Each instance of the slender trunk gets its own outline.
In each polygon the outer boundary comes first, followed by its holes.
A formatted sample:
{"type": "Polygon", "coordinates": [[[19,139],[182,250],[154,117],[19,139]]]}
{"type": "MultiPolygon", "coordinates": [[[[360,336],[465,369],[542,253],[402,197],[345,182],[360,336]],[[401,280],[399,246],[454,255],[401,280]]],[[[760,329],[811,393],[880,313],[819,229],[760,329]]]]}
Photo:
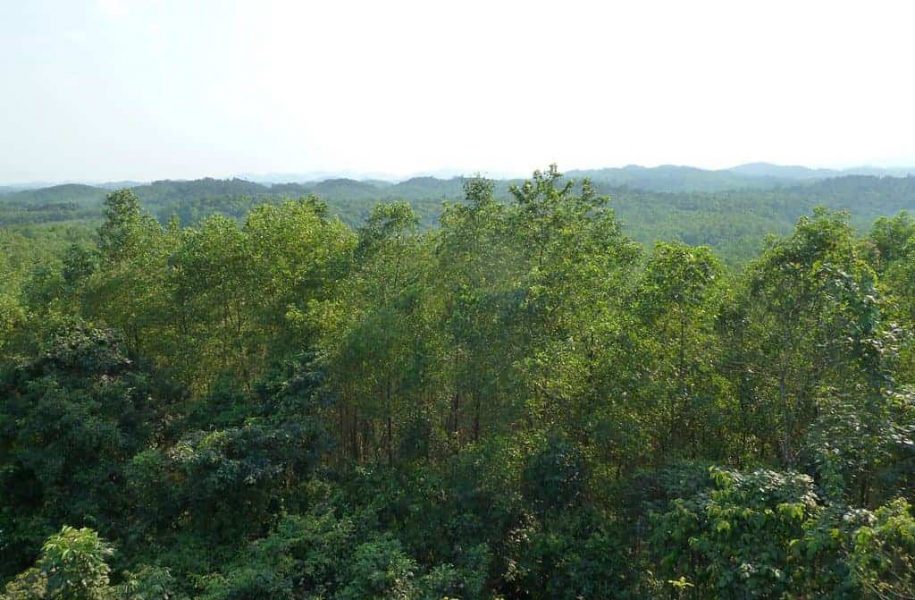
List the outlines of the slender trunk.
{"type": "Polygon", "coordinates": [[[787,375],[786,371],[786,367],[783,366],[780,373],[779,380],[779,392],[780,402],[783,407],[785,412],[784,416],[785,420],[782,444],[782,456],[785,466],[791,466],[792,461],[791,456],[790,447],[791,429],[793,421],[791,408],[789,404],[786,379],[787,375]]]}
{"type": "Polygon", "coordinates": [[[459,422],[460,398],[460,392],[456,392],[452,395],[451,408],[451,430],[452,434],[457,434],[458,430],[459,422]]]}
{"type": "Polygon", "coordinates": [[[342,402],[337,405],[339,434],[338,432],[338,439],[340,442],[339,446],[335,451],[338,465],[342,465],[345,454],[345,441],[346,437],[345,426],[345,406],[342,402]]]}
{"type": "Polygon", "coordinates": [[[688,445],[688,439],[691,434],[690,427],[683,422],[688,412],[688,394],[686,376],[686,362],[685,358],[686,340],[685,336],[686,324],[686,316],[682,308],[678,309],[679,317],[678,372],[678,389],[679,400],[677,404],[680,404],[679,414],[675,414],[671,424],[672,439],[677,440],[676,444],[682,448],[683,445],[688,445]]]}
{"type": "Polygon", "coordinates": [[[681,310],[680,319],[679,359],[678,374],[679,375],[680,393],[685,395],[686,389],[685,344],[686,317],[681,310]]]}
{"type": "Polygon", "coordinates": [[[388,464],[393,466],[393,455],[392,432],[392,417],[389,415],[387,419],[387,450],[388,464]]]}
{"type": "Polygon", "coordinates": [[[359,462],[358,444],[358,414],[354,406],[351,410],[351,433],[350,431],[351,439],[351,450],[353,459],[355,462],[359,462]]]}
{"type": "Polygon", "coordinates": [[[473,441],[478,443],[480,436],[481,398],[480,390],[475,390],[474,393],[475,400],[473,424],[473,441]]]}
{"type": "Polygon", "coordinates": [[[392,405],[392,385],[390,379],[387,380],[385,395],[386,393],[386,410],[387,414],[386,425],[386,440],[388,464],[393,466],[393,450],[392,405]]]}

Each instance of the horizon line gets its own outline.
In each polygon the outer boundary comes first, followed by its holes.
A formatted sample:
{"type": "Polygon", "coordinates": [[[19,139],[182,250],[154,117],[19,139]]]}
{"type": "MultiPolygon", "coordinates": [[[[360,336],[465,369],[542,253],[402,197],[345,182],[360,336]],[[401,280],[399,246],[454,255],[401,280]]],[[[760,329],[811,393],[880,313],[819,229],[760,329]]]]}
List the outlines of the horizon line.
{"type": "MultiPolygon", "coordinates": [[[[225,181],[235,179],[266,185],[290,183],[315,183],[342,179],[360,182],[379,181],[395,184],[419,178],[430,178],[442,180],[479,177],[494,180],[525,179],[544,168],[529,170],[525,176],[509,170],[473,170],[469,173],[461,169],[437,168],[403,175],[347,169],[337,171],[325,169],[299,172],[285,171],[252,172],[229,174],[224,176],[202,175],[190,178],[171,178],[167,177],[147,178],[75,179],[16,181],[0,181],[0,187],[30,189],[68,185],[106,186],[118,183],[141,185],[167,181],[178,182],[188,182],[209,179],[225,181]]],[[[709,168],[680,163],[662,163],[651,165],[632,163],[621,165],[559,169],[562,174],[573,172],[636,169],[652,170],[668,168],[691,169],[711,173],[721,173],[748,167],[766,167],[780,169],[802,169],[813,172],[824,171],[842,174],[849,171],[864,170],[895,172],[909,171],[915,176],[915,165],[885,166],[864,163],[850,166],[813,166],[762,161],[752,161],[721,168],[709,168]]],[[[750,177],[767,177],[748,173],[737,173],[750,177]]],[[[886,174],[885,176],[906,176],[886,174]]]]}

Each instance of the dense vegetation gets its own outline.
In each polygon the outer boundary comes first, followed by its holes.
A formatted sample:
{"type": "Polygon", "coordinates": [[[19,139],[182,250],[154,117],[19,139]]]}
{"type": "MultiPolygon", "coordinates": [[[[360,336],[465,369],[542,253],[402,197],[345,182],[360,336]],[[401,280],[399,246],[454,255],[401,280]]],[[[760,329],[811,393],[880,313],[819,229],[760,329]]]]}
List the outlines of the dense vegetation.
{"type": "MultiPolygon", "coordinates": [[[[108,193],[98,226],[18,226],[0,230],[0,574],[4,598],[142,599],[373,598],[909,598],[915,595],[915,266],[915,220],[906,213],[877,218],[891,195],[884,189],[877,207],[864,197],[853,207],[870,231],[859,236],[846,213],[813,207],[799,189],[722,193],[762,220],[777,206],[797,221],[738,270],[727,267],[710,248],[663,240],[646,249],[631,239],[599,185],[566,181],[552,168],[506,191],[483,179],[463,180],[463,200],[446,204],[435,227],[424,228],[408,202],[379,203],[354,227],[316,199],[241,203],[233,218],[206,209],[193,218],[162,220],[138,189],[108,193]]],[[[684,210],[714,211],[691,195],[633,191],[633,209],[672,224],[684,210]]],[[[861,186],[894,186],[904,208],[912,180],[846,179],[808,184],[835,187],[830,197],[841,206],[861,186]]],[[[734,219],[721,225],[722,241],[743,227],[734,219]]]]}
{"type": "MultiPolygon", "coordinates": [[[[865,233],[878,217],[915,209],[915,177],[882,177],[859,175],[825,178],[829,171],[772,169],[749,165],[736,171],[713,171],[676,167],[610,169],[580,172],[591,177],[594,190],[608,196],[625,233],[648,248],[658,239],[712,247],[728,266],[742,266],[762,251],[766,234],[789,234],[797,219],[819,205],[849,212],[851,225],[865,233]]],[[[408,202],[425,230],[439,225],[443,202],[463,203],[465,178],[443,179],[420,177],[396,183],[336,179],[307,183],[279,183],[269,186],[238,179],[229,180],[163,181],[132,187],[143,208],[164,225],[174,218],[183,226],[197,226],[210,215],[220,214],[241,222],[253,208],[262,204],[279,204],[291,198],[315,195],[327,203],[328,211],[356,229],[367,221],[375,202],[408,202]]],[[[0,195],[0,227],[26,228],[53,223],[95,228],[102,218],[104,200],[109,190],[99,187],[70,184],[0,195]]],[[[494,182],[493,197],[501,203],[512,202],[511,187],[522,181],[504,180],[494,182]]]]}

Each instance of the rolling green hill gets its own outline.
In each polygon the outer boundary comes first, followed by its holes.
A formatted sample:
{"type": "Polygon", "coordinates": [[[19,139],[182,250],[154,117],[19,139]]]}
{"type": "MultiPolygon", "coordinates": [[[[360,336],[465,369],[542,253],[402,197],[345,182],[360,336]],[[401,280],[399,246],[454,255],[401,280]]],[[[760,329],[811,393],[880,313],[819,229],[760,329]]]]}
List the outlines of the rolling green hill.
{"type": "MultiPolygon", "coordinates": [[[[853,175],[816,180],[809,178],[824,171],[788,169],[796,180],[770,178],[764,167],[749,165],[743,168],[761,175],[751,175],[675,167],[650,169],[634,168],[568,173],[568,177],[590,176],[598,192],[608,195],[628,234],[645,245],[657,240],[678,240],[691,244],[713,246],[726,261],[738,265],[759,251],[767,234],[783,234],[791,229],[799,216],[809,213],[817,204],[850,212],[852,224],[860,230],[867,229],[876,218],[904,210],[915,211],[915,177],[884,177],[853,175]],[[726,181],[735,186],[752,179],[757,186],[713,191],[693,189],[721,185],[726,181]],[[665,186],[682,191],[658,191],[665,186]]],[[[241,219],[255,205],[314,194],[327,203],[331,212],[353,227],[362,224],[377,202],[408,201],[425,228],[437,225],[444,202],[462,202],[465,178],[418,177],[397,183],[332,179],[318,182],[265,185],[240,179],[179,181],[160,181],[133,187],[145,209],[163,223],[176,216],[183,225],[195,225],[214,213],[241,219]]],[[[0,226],[19,226],[55,222],[95,221],[101,218],[103,201],[109,190],[87,185],[69,184],[11,193],[0,197],[0,226]]],[[[495,196],[502,200],[508,199],[511,180],[495,181],[495,196]]]]}

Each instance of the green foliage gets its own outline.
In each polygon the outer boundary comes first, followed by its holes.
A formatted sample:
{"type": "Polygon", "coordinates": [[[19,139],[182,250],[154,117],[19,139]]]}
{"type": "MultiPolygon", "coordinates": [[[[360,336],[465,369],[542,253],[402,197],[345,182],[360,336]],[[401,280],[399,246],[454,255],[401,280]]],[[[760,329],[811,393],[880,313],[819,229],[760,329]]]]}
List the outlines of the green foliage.
{"type": "Polygon", "coordinates": [[[566,440],[554,437],[549,439],[546,445],[529,460],[522,475],[521,486],[526,501],[538,511],[567,510],[577,507],[581,501],[587,484],[587,467],[579,449],[566,440]]]}
{"type": "Polygon", "coordinates": [[[854,535],[854,547],[850,560],[855,579],[868,594],[880,598],[890,597],[902,598],[915,596],[915,516],[910,505],[905,500],[900,498],[876,510],[872,523],[858,529],[854,535]]]}
{"type": "Polygon", "coordinates": [[[336,596],[341,600],[358,600],[363,599],[384,600],[403,600],[413,597],[415,584],[414,580],[416,567],[415,562],[403,553],[399,542],[388,537],[383,537],[377,540],[363,543],[356,548],[347,572],[347,582],[336,596]]]}
{"type": "Polygon", "coordinates": [[[106,600],[115,598],[114,588],[109,585],[110,568],[107,562],[114,550],[92,530],[88,528],[76,529],[65,525],[58,534],[53,535],[46,540],[35,566],[23,573],[7,586],[2,597],[12,600],[39,600],[44,599],[77,600],[106,600]]]}
{"type": "Polygon", "coordinates": [[[117,587],[117,598],[127,600],[177,600],[185,598],[177,592],[177,582],[168,568],[154,567],[147,565],[142,565],[134,572],[125,573],[125,581],[117,587]]]}
{"type": "Polygon", "coordinates": [[[4,545],[12,545],[18,551],[4,555],[4,569],[21,567],[22,556],[32,550],[52,529],[55,523],[67,522],[111,525],[122,516],[126,506],[123,471],[127,460],[156,434],[152,426],[167,406],[154,401],[155,390],[143,372],[139,371],[124,354],[118,338],[113,332],[78,325],[56,333],[44,344],[42,353],[32,361],[10,372],[2,383],[6,398],[0,406],[0,481],[5,492],[0,501],[0,526],[4,531],[4,545]]]}
{"type": "Polygon", "coordinates": [[[58,535],[53,536],[46,541],[42,549],[42,554],[37,564],[38,568],[46,574],[48,583],[48,596],[64,600],[99,600],[110,597],[109,577],[110,569],[106,561],[114,551],[95,532],[87,528],[77,529],[65,526],[58,535]]]}
{"type": "Polygon", "coordinates": [[[683,577],[705,593],[719,597],[760,597],[779,596],[791,589],[792,573],[789,561],[791,541],[802,537],[804,522],[816,514],[819,509],[811,478],[805,475],[761,470],[745,474],[724,470],[716,470],[711,473],[716,485],[713,489],[691,498],[675,500],[668,511],[656,517],[651,543],[660,556],[663,577],[673,580],[683,577]]]}
{"type": "MultiPolygon", "coordinates": [[[[161,182],[104,195],[74,187],[19,196],[0,210],[0,220],[34,211],[36,220],[77,217],[93,221],[0,227],[0,570],[5,598],[274,598],[547,599],[677,597],[905,597],[912,594],[915,445],[915,315],[911,217],[879,218],[866,240],[853,227],[869,224],[887,206],[905,206],[912,181],[845,178],[770,190],[660,193],[607,187],[637,173],[595,173],[596,181],[572,181],[553,166],[524,182],[419,178],[396,185],[345,180],[268,187],[241,181],[161,182]],[[853,216],[810,207],[816,197],[841,207],[860,195],[853,216]],[[72,194],[73,207],[57,206],[54,194],[72,194]],[[760,243],[764,232],[784,234],[760,243]]],[[[716,187],[701,173],[661,169],[659,187],[716,187]]]]}
{"type": "Polygon", "coordinates": [[[915,220],[908,212],[904,211],[893,217],[881,217],[876,220],[870,232],[869,239],[873,243],[876,254],[874,258],[881,270],[905,257],[911,249],[911,242],[915,235],[915,220]]]}

